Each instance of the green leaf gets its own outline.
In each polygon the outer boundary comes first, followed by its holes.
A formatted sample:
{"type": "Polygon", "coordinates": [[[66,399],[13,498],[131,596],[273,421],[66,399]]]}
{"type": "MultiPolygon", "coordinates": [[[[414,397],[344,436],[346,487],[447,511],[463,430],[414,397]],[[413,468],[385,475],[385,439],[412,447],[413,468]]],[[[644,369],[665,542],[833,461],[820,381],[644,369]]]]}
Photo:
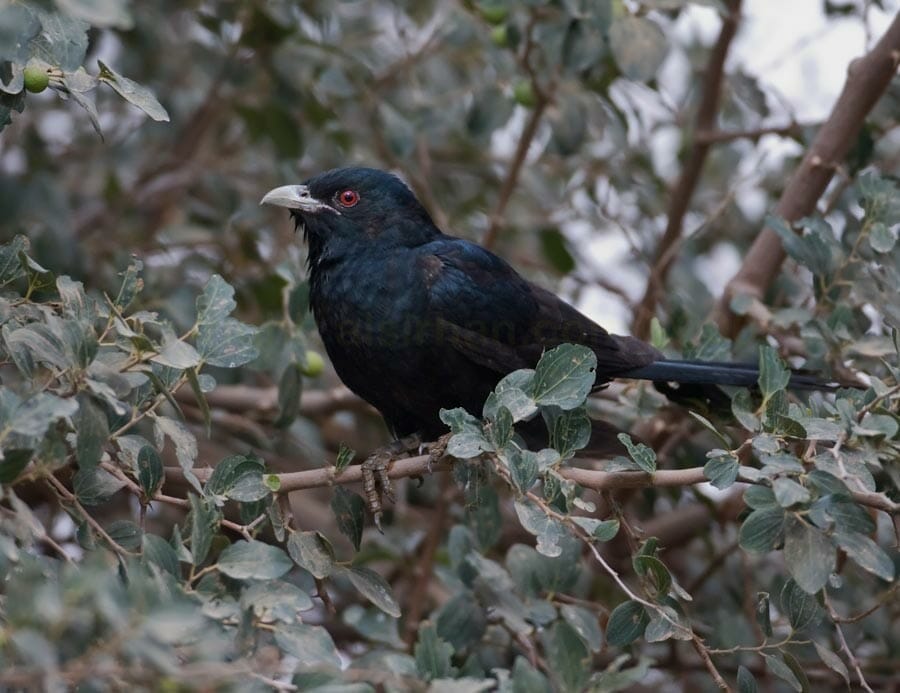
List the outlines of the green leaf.
{"type": "Polygon", "coordinates": [[[803,690],[803,687],[789,666],[782,660],[773,655],[762,654],[765,660],[766,665],[770,672],[787,683],[794,690],[799,692],[803,690]]]}
{"type": "Polygon", "coordinates": [[[704,466],[704,475],[715,488],[724,489],[733,485],[737,478],[740,467],[739,461],[732,454],[724,454],[711,458],[704,466]]]}
{"type": "Polygon", "coordinates": [[[499,406],[496,411],[495,415],[484,425],[484,431],[495,449],[499,449],[506,445],[511,439],[514,433],[512,416],[509,410],[504,406],[499,406]]]}
{"type": "Polygon", "coordinates": [[[255,469],[248,469],[237,478],[233,484],[226,492],[226,496],[231,499],[243,503],[253,503],[261,500],[270,495],[271,490],[259,468],[255,469]]]}
{"type": "Polygon", "coordinates": [[[281,548],[255,540],[238,540],[223,550],[219,556],[217,563],[219,570],[230,577],[241,580],[248,579],[272,579],[280,577],[289,571],[294,564],[281,548]]]}
{"type": "Polygon", "coordinates": [[[420,676],[427,681],[452,677],[456,671],[451,662],[454,651],[452,646],[440,638],[434,625],[426,620],[420,627],[418,633],[418,639],[414,649],[416,668],[420,676]]]}
{"type": "Polygon", "coordinates": [[[735,392],[732,398],[731,408],[733,416],[745,429],[752,432],[759,431],[761,426],[759,418],[754,412],[749,391],[744,388],[735,392]]]}
{"type": "Polygon", "coordinates": [[[121,75],[102,62],[98,60],[100,69],[99,80],[107,84],[126,100],[140,109],[155,121],[169,122],[169,116],[166,110],[159,102],[149,89],[121,75]]]}
{"type": "Polygon", "coordinates": [[[515,509],[520,522],[524,529],[536,536],[537,540],[536,550],[540,553],[549,557],[559,556],[562,551],[560,540],[569,535],[568,531],[562,523],[547,514],[533,502],[523,498],[515,500],[515,509]]]}
{"type": "Polygon", "coordinates": [[[597,361],[593,351],[581,345],[563,344],[544,353],[536,366],[533,384],[532,396],[536,403],[542,406],[553,405],[565,410],[574,409],[583,403],[594,384],[597,361]]]}
{"type": "Polygon", "coordinates": [[[278,387],[278,416],[273,425],[277,428],[287,428],[296,418],[300,411],[300,404],[302,385],[302,374],[295,363],[289,363],[282,373],[278,387]]]}
{"type": "Polygon", "coordinates": [[[896,233],[893,228],[882,222],[876,222],[871,225],[868,239],[870,247],[877,253],[890,253],[893,249],[897,240],[896,233]]]}
{"type": "Polygon", "coordinates": [[[611,541],[618,533],[620,526],[619,520],[615,519],[606,520],[602,521],[587,517],[573,516],[572,521],[587,531],[593,540],[601,542],[611,541]]]}
{"type": "Polygon", "coordinates": [[[343,443],[341,443],[335,461],[335,474],[339,475],[342,471],[346,469],[353,460],[356,454],[356,451],[348,447],[343,443]]]}
{"type": "Polygon", "coordinates": [[[888,581],[893,581],[895,574],[894,560],[878,544],[869,537],[861,533],[853,532],[835,531],[834,538],[840,548],[844,550],[850,558],[862,568],[882,579],[888,581]]]}
{"type": "Polygon", "coordinates": [[[795,581],[791,579],[786,581],[782,589],[780,598],[783,612],[787,614],[792,627],[795,631],[799,631],[818,620],[821,615],[821,610],[815,597],[799,587],[795,581]]]}
{"type": "Polygon", "coordinates": [[[770,215],[766,217],[766,223],[779,237],[785,250],[792,259],[806,267],[815,274],[821,276],[828,274],[832,270],[834,263],[832,248],[834,241],[833,232],[825,228],[808,228],[809,232],[804,235],[797,234],[790,228],[785,220],[770,215]],[[825,233],[831,233],[830,239],[825,233]]]}
{"type": "Polygon", "coordinates": [[[255,360],[259,353],[254,340],[257,333],[256,328],[231,318],[227,318],[216,323],[199,325],[196,346],[202,360],[210,365],[228,368],[235,368],[255,360]]]}
{"type": "Polygon", "coordinates": [[[152,563],[177,578],[180,578],[180,568],[177,554],[170,544],[166,540],[159,536],[151,533],[144,533],[142,539],[142,551],[144,560],[152,563]]]}
{"type": "Polygon", "coordinates": [[[557,680],[560,691],[581,691],[585,686],[591,673],[590,662],[590,652],[577,631],[566,621],[557,620],[550,629],[542,634],[541,641],[548,661],[553,662],[551,674],[557,680]]]}
{"type": "Polygon", "coordinates": [[[758,592],[755,612],[756,620],[764,634],[768,637],[772,636],[773,630],[771,621],[770,596],[769,592],[758,592]]]}
{"type": "Polygon", "coordinates": [[[603,636],[596,613],[579,606],[569,604],[565,604],[560,607],[560,614],[578,635],[590,651],[597,652],[601,650],[603,642],[603,636]]]}
{"type": "Polygon", "coordinates": [[[539,470],[537,453],[527,450],[521,450],[515,447],[506,448],[506,455],[509,465],[511,478],[517,489],[521,493],[525,493],[533,486],[537,479],[539,470]]]}
{"type": "Polygon", "coordinates": [[[442,422],[446,424],[454,434],[481,430],[481,425],[478,419],[477,419],[461,407],[451,409],[441,409],[439,413],[442,422]]]}
{"type": "Polygon", "coordinates": [[[313,669],[318,670],[341,670],[341,661],[337,649],[331,636],[324,627],[302,623],[296,623],[281,626],[275,630],[274,636],[276,644],[286,654],[297,659],[295,670],[300,671],[313,669]]]}
{"type": "Polygon", "coordinates": [[[652,79],[661,65],[668,51],[667,39],[658,26],[653,22],[645,18],[626,15],[615,19],[609,30],[609,45],[615,61],[626,78],[637,81],[646,82],[652,79]]]}
{"type": "Polygon", "coordinates": [[[756,680],[752,673],[743,665],[739,665],[737,675],[737,684],[739,693],[757,693],[758,687],[756,680]]]}
{"type": "Polygon", "coordinates": [[[619,433],[617,436],[618,440],[625,446],[630,456],[637,466],[643,471],[651,474],[656,471],[656,465],[657,461],[655,452],[645,444],[641,443],[634,444],[629,434],[624,433],[619,433]]]}
{"type": "Polygon", "coordinates": [[[0,484],[9,483],[13,482],[25,468],[31,459],[34,453],[33,449],[3,449],[0,461],[0,484]]]}
{"type": "Polygon", "coordinates": [[[207,281],[202,292],[196,300],[197,320],[198,325],[216,324],[228,318],[237,306],[234,296],[234,289],[219,274],[213,274],[207,281]]]}
{"type": "Polygon", "coordinates": [[[476,457],[485,451],[493,450],[493,446],[480,431],[464,431],[453,435],[448,442],[447,447],[447,453],[453,457],[463,460],[476,457]]]}
{"type": "Polygon", "coordinates": [[[750,508],[759,509],[767,507],[771,508],[777,505],[773,491],[768,487],[760,485],[752,485],[747,487],[744,493],[744,501],[750,508]]]}
{"type": "Polygon", "coordinates": [[[349,539],[356,550],[360,548],[365,516],[365,503],[360,496],[347,490],[341,486],[336,486],[331,501],[331,507],[334,514],[340,531],[349,539]]]}
{"type": "Polygon", "coordinates": [[[193,434],[185,425],[180,422],[165,416],[155,416],[154,421],[154,435],[157,449],[162,451],[166,436],[175,444],[175,454],[186,480],[199,493],[203,492],[199,481],[193,471],[194,462],[197,456],[197,441],[193,434]]]}
{"type": "Polygon", "coordinates": [[[550,685],[544,674],[536,669],[522,656],[517,656],[513,665],[512,673],[513,693],[551,693],[550,685]]]}
{"type": "Polygon", "coordinates": [[[341,618],[344,623],[352,628],[370,642],[375,643],[382,643],[396,650],[404,650],[406,646],[399,634],[398,619],[389,616],[377,609],[365,607],[358,604],[351,604],[342,611],[341,618]]]}
{"type": "Polygon", "coordinates": [[[636,574],[644,578],[649,588],[653,590],[658,597],[664,597],[669,591],[672,584],[672,579],[668,570],[662,562],[654,556],[650,555],[638,555],[633,558],[633,566],[636,574]]]}
{"type": "Polygon", "coordinates": [[[73,425],[77,434],[76,455],[79,468],[84,469],[95,467],[100,461],[104,447],[109,437],[109,429],[106,414],[89,396],[83,394],[78,397],[78,410],[72,418],[73,425]]]}
{"type": "Polygon", "coordinates": [[[811,499],[811,495],[809,491],[795,480],[787,477],[778,477],[773,482],[773,492],[776,500],[779,505],[784,508],[788,508],[795,505],[808,503],[811,499]]]}
{"type": "Polygon", "coordinates": [[[475,483],[466,491],[466,519],[474,531],[478,547],[482,550],[486,550],[494,546],[500,538],[503,527],[503,521],[500,511],[498,494],[492,487],[475,483]]]}
{"type": "Polygon", "coordinates": [[[774,549],[783,541],[785,517],[783,509],[779,507],[764,507],[755,510],[744,520],[739,533],[739,542],[741,547],[748,551],[756,553],[764,553],[774,549]]]}
{"type": "Polygon", "coordinates": [[[329,576],[335,569],[335,556],[333,548],[327,538],[318,531],[303,531],[301,532],[292,532],[288,540],[287,547],[290,556],[298,565],[311,573],[315,578],[322,579],[329,576]]]}
{"type": "Polygon", "coordinates": [[[487,627],[487,616],[484,609],[473,594],[467,590],[463,590],[445,603],[438,613],[436,621],[437,634],[451,645],[458,652],[476,644],[483,636],[487,627]]]}
{"type": "Polygon", "coordinates": [[[833,671],[839,674],[844,680],[848,687],[850,684],[849,672],[843,660],[835,653],[816,642],[812,642],[818,655],[825,665],[833,671]]]}
{"type": "Polygon", "coordinates": [[[485,402],[483,409],[483,418],[494,418],[499,408],[504,407],[509,410],[515,422],[527,419],[537,411],[537,406],[532,396],[528,393],[532,391],[534,379],[534,371],[529,369],[520,369],[510,373],[500,380],[485,402]]]}
{"type": "Polygon", "coordinates": [[[765,400],[769,399],[777,392],[783,391],[788,385],[790,378],[790,372],[772,347],[765,345],[760,347],[758,384],[765,400]]]}
{"type": "Polygon", "coordinates": [[[116,297],[113,303],[120,310],[125,310],[143,288],[143,280],[140,275],[143,268],[143,263],[138,259],[133,257],[125,271],[122,273],[123,279],[122,284],[116,297]]]}
{"type": "Polygon", "coordinates": [[[71,416],[78,410],[78,404],[75,398],[63,398],[44,392],[40,392],[24,400],[7,388],[0,388],[0,442],[11,432],[31,437],[42,437],[54,421],[71,416]]]}
{"type": "Polygon", "coordinates": [[[201,497],[189,492],[188,497],[191,506],[190,519],[191,517],[190,544],[194,567],[202,565],[208,554],[211,546],[214,532],[218,528],[221,517],[219,512],[211,498],[201,497]]]}
{"type": "Polygon", "coordinates": [[[618,605],[611,613],[607,626],[606,634],[608,645],[615,647],[625,647],[641,636],[650,620],[643,605],[633,600],[629,600],[618,605]]]}
{"type": "Polygon", "coordinates": [[[52,65],[59,67],[63,72],[74,72],[81,66],[84,60],[88,44],[87,32],[90,27],[86,22],[56,12],[46,12],[33,7],[33,12],[39,17],[41,24],[41,32],[32,42],[33,55],[52,65]]]}
{"type": "Polygon", "coordinates": [[[161,486],[164,479],[164,472],[162,460],[153,446],[145,445],[140,450],[137,457],[137,475],[138,481],[144,494],[147,499],[152,499],[161,486]]]}
{"type": "Polygon", "coordinates": [[[251,608],[255,616],[263,622],[280,621],[286,623],[292,623],[298,620],[297,613],[312,610],[315,606],[309,595],[294,584],[280,580],[268,580],[264,581],[253,582],[245,586],[241,593],[240,603],[243,609],[251,608]]]}
{"type": "MultiPolygon", "coordinates": [[[[547,259],[555,270],[561,274],[566,275],[575,270],[575,261],[568,248],[568,242],[560,230],[556,228],[544,228],[539,233],[539,239],[543,256],[547,259]]],[[[574,122],[566,122],[564,117],[553,130],[554,138],[559,134],[566,135],[574,134],[576,129],[569,129],[574,122]]],[[[584,122],[583,111],[570,113],[569,116],[581,116],[582,130],[584,122]]]]}
{"type": "Polygon", "coordinates": [[[579,450],[585,447],[590,440],[591,432],[591,424],[585,404],[567,411],[554,406],[543,406],[541,412],[548,429],[550,438],[550,446],[557,451],[562,459],[569,459],[579,450]]]}
{"type": "Polygon", "coordinates": [[[100,467],[81,469],[75,474],[73,481],[73,487],[75,494],[83,505],[97,505],[106,501],[124,486],[125,482],[100,467]]]}
{"type": "MultiPolygon", "coordinates": [[[[13,240],[0,246],[0,286],[4,286],[24,275],[24,272],[19,261],[20,254],[25,253],[29,250],[30,244],[26,236],[20,235],[16,235],[13,240]]],[[[10,10],[10,5],[0,9],[0,18],[10,10]]]]}
{"type": "Polygon", "coordinates": [[[811,594],[816,593],[826,585],[830,574],[834,570],[836,553],[833,545],[826,535],[816,528],[794,517],[789,515],[785,523],[785,532],[784,555],[787,566],[793,578],[802,589],[811,594]]]}
{"type": "Polygon", "coordinates": [[[117,520],[110,523],[104,528],[110,538],[123,548],[130,551],[138,551],[142,545],[143,531],[134,523],[128,520],[117,520]]]}
{"type": "Polygon", "coordinates": [[[226,498],[240,478],[252,473],[262,474],[265,468],[261,460],[253,456],[239,455],[232,455],[221,460],[214,468],[204,487],[204,493],[209,496],[226,498]]]}
{"type": "MultiPolygon", "coordinates": [[[[809,509],[809,517],[820,529],[827,530],[834,529],[841,532],[868,534],[875,530],[875,523],[867,512],[848,495],[844,486],[844,493],[830,494],[820,497],[809,509]]],[[[812,478],[812,473],[808,476],[812,478]]]]}

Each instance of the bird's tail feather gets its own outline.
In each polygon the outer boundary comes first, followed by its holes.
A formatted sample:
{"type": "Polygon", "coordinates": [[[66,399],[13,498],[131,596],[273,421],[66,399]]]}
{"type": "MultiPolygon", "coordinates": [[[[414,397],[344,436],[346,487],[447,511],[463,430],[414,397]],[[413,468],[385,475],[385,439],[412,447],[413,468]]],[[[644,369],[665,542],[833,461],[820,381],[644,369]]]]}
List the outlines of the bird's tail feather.
{"type": "MultiPolygon", "coordinates": [[[[688,360],[678,360],[662,359],[650,364],[621,374],[621,377],[648,380],[658,382],[676,382],[687,385],[721,385],[751,387],[757,384],[759,376],[759,368],[754,364],[688,360]]],[[[807,390],[833,390],[838,388],[840,384],[800,371],[792,371],[789,385],[790,389],[807,390]]]]}

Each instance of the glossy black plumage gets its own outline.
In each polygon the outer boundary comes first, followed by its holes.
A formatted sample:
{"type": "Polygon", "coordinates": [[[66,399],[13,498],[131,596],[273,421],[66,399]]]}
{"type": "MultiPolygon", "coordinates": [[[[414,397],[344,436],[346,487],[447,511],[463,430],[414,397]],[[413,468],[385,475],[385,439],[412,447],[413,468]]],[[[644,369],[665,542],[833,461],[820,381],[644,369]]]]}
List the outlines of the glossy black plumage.
{"type": "Polygon", "coordinates": [[[757,373],[751,365],[667,361],[655,348],[635,338],[612,335],[553,294],[525,280],[504,260],[474,243],[443,234],[411,192],[397,177],[376,169],[352,168],[328,171],[299,186],[285,186],[272,191],[262,201],[288,207],[309,243],[310,303],[323,341],[336,371],[347,386],[378,409],[397,436],[419,433],[429,440],[447,432],[438,415],[439,409],[461,406],[478,416],[489,392],[503,375],[518,368],[533,367],[543,351],[568,341],[589,346],[597,356],[597,387],[619,376],[705,384],[753,384],[757,373]]]}

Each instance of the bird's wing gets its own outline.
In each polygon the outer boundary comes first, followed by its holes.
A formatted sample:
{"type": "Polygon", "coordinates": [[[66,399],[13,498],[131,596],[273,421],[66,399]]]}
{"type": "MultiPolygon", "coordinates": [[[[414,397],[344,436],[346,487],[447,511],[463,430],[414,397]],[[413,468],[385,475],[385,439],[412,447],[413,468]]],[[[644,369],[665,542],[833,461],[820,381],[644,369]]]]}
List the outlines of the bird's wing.
{"type": "Polygon", "coordinates": [[[423,246],[418,261],[421,275],[428,292],[430,315],[442,337],[467,358],[502,375],[518,368],[533,367],[545,350],[566,342],[583,344],[594,350],[598,360],[598,382],[604,382],[619,373],[650,363],[661,356],[652,347],[632,338],[612,335],[550,292],[527,281],[503,260],[481,247],[460,239],[445,238],[423,246]]]}

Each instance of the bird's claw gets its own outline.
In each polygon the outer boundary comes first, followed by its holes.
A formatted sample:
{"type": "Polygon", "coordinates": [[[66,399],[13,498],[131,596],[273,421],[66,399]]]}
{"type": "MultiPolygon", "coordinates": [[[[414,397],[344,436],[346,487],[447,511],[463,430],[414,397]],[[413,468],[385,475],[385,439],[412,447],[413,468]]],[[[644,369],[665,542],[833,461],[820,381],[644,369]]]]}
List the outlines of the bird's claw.
{"type": "Polygon", "coordinates": [[[421,438],[417,433],[398,440],[372,454],[362,463],[361,468],[363,488],[368,508],[373,517],[373,521],[377,529],[383,533],[381,522],[383,511],[382,496],[386,497],[392,504],[397,502],[389,476],[389,470],[394,460],[417,450],[423,445],[421,438]]]}
{"type": "Polygon", "coordinates": [[[441,461],[446,455],[447,446],[453,433],[448,433],[443,435],[435,441],[421,447],[427,449],[429,457],[427,464],[427,470],[430,474],[433,470],[433,465],[441,461]]]}

